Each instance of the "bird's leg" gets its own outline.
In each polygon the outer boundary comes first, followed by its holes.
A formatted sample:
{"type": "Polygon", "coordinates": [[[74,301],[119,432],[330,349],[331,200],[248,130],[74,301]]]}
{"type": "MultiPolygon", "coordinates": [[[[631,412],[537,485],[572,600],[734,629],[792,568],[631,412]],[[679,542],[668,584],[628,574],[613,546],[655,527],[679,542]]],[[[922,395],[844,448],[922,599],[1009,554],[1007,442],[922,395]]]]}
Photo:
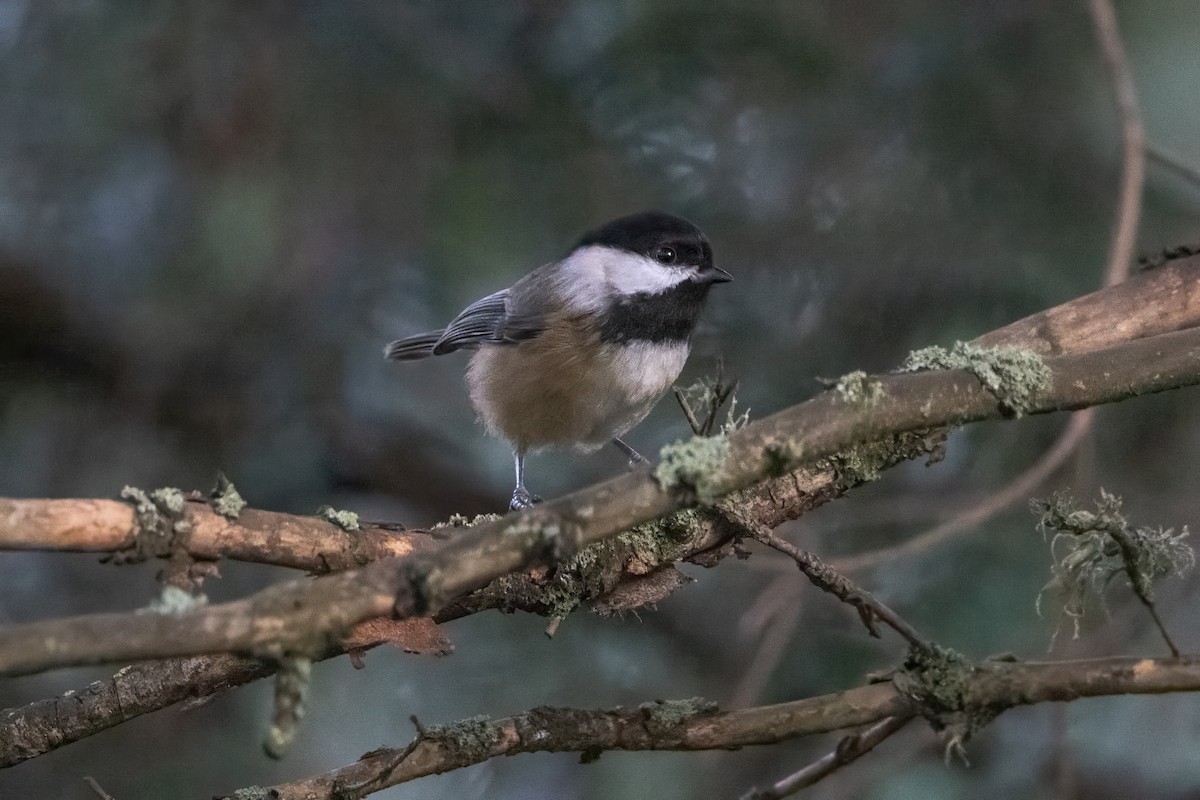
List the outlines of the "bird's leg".
{"type": "Polygon", "coordinates": [[[524,485],[524,451],[514,449],[514,454],[516,485],[510,503],[510,510],[518,510],[528,508],[541,501],[541,498],[529,492],[524,485]]]}
{"type": "Polygon", "coordinates": [[[649,460],[643,456],[619,438],[614,438],[611,442],[629,458],[629,468],[632,469],[644,464],[650,464],[649,460]]]}

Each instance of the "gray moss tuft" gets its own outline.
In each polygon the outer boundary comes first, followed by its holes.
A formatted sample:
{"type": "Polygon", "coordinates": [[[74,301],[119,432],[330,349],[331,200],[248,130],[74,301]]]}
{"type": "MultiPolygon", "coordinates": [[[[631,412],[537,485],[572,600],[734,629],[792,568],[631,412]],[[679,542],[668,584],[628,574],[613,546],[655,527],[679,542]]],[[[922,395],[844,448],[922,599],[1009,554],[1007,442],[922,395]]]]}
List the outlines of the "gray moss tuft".
{"type": "Polygon", "coordinates": [[[1185,540],[1190,534],[1186,526],[1177,534],[1173,528],[1132,527],[1121,512],[1122,499],[1101,489],[1095,512],[1080,508],[1068,492],[1059,492],[1044,500],[1032,500],[1031,509],[1040,516],[1036,527],[1049,539],[1052,554],[1051,579],[1038,595],[1036,606],[1040,614],[1043,595],[1050,591],[1062,598],[1060,625],[1063,618],[1072,619],[1075,639],[1079,634],[1080,621],[1089,606],[1104,606],[1104,590],[1118,574],[1125,574],[1135,592],[1148,602],[1153,599],[1153,582],[1172,574],[1180,576],[1195,566],[1195,552],[1185,540]]]}
{"type": "Polygon", "coordinates": [[[176,586],[166,585],[162,590],[160,595],[143,610],[148,613],[169,616],[184,614],[206,605],[207,599],[203,594],[195,595],[176,586]]]}
{"type": "Polygon", "coordinates": [[[654,733],[675,727],[692,718],[716,713],[720,706],[714,701],[699,696],[686,699],[672,700],[658,700],[639,705],[639,709],[646,715],[648,729],[654,733]]]}
{"type": "Polygon", "coordinates": [[[842,400],[850,405],[872,407],[876,405],[886,394],[882,383],[877,379],[870,379],[866,372],[859,370],[843,375],[834,385],[834,389],[842,400]]]}
{"type": "Polygon", "coordinates": [[[660,452],[660,462],[655,469],[654,476],[662,488],[669,489],[680,485],[691,487],[695,492],[700,503],[704,505],[713,505],[723,492],[724,468],[731,452],[730,442],[724,434],[707,437],[696,437],[664,446],[660,452]]]}
{"type": "Polygon", "coordinates": [[[432,526],[431,530],[437,530],[447,528],[457,528],[466,529],[471,528],[483,523],[495,521],[501,519],[501,514],[491,513],[478,514],[473,518],[469,518],[465,515],[456,513],[451,515],[445,522],[439,522],[432,526]]]}
{"type": "Polygon", "coordinates": [[[336,525],[346,531],[356,531],[360,529],[359,519],[357,513],[347,510],[338,510],[327,505],[323,505],[318,509],[317,516],[336,525]]]}
{"type": "Polygon", "coordinates": [[[922,715],[937,729],[943,731],[944,755],[947,763],[956,756],[966,763],[964,744],[996,717],[996,711],[970,702],[968,689],[971,679],[977,668],[963,655],[949,648],[935,645],[929,648],[911,647],[903,665],[891,678],[898,690],[918,703],[922,715]]]}
{"type": "Polygon", "coordinates": [[[247,504],[234,485],[223,473],[218,472],[216,485],[209,496],[209,502],[215,512],[230,519],[236,519],[247,504]]]}
{"type": "Polygon", "coordinates": [[[426,728],[423,734],[424,739],[440,742],[453,747],[463,753],[478,758],[487,756],[502,739],[502,734],[487,715],[479,715],[443,725],[436,725],[426,728]]]}
{"type": "Polygon", "coordinates": [[[1007,412],[1018,418],[1029,411],[1034,397],[1049,385],[1051,373],[1041,356],[1032,350],[1010,346],[986,347],[959,341],[949,351],[941,347],[930,347],[911,352],[900,370],[906,372],[935,369],[962,369],[975,375],[1007,412]]]}
{"type": "Polygon", "coordinates": [[[125,550],[114,553],[107,559],[120,564],[140,562],[152,557],[165,557],[171,554],[178,536],[190,533],[191,527],[184,514],[185,498],[182,491],[173,487],[164,487],[147,492],[139,488],[126,485],[119,496],[133,504],[138,522],[138,532],[131,546],[125,550]]]}

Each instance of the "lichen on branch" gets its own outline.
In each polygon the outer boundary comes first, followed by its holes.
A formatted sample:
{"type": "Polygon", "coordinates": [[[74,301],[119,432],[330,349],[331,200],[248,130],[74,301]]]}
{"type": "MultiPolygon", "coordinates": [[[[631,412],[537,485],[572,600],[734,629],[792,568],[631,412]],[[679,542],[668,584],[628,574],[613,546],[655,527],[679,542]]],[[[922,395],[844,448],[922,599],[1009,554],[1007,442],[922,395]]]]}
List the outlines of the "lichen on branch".
{"type": "Polygon", "coordinates": [[[1052,577],[1037,596],[1039,614],[1043,595],[1052,592],[1062,597],[1061,616],[1072,619],[1075,639],[1079,634],[1079,623],[1089,605],[1103,605],[1105,589],[1114,577],[1124,572],[1137,596],[1149,606],[1153,601],[1153,582],[1172,574],[1180,576],[1195,566],[1196,557],[1193,548],[1185,541],[1190,534],[1186,525],[1177,534],[1174,528],[1132,527],[1121,512],[1122,498],[1101,489],[1095,512],[1080,508],[1069,492],[1059,492],[1046,499],[1034,499],[1030,508],[1040,517],[1036,528],[1049,538],[1053,558],[1051,566],[1052,577]]]}
{"type": "Polygon", "coordinates": [[[997,399],[1004,410],[1018,418],[1031,411],[1033,397],[1049,385],[1051,373],[1042,357],[1033,350],[1009,346],[987,347],[959,341],[949,351],[936,345],[911,352],[901,368],[902,372],[945,369],[960,369],[972,373],[997,399]]]}

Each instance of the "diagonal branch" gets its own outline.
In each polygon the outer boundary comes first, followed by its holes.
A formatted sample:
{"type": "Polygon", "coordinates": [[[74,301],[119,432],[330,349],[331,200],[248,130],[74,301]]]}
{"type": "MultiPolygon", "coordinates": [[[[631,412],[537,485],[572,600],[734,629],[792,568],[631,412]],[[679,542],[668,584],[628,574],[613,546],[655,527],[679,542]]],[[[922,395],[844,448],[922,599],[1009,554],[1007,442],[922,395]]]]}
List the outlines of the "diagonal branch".
{"type": "MultiPolygon", "coordinates": [[[[399,618],[431,614],[458,596],[481,587],[498,576],[565,557],[583,545],[611,537],[630,527],[696,504],[695,495],[684,487],[664,489],[646,472],[629,473],[526,512],[475,527],[423,554],[377,562],[365,567],[315,579],[284,582],[244,599],[174,616],[135,614],[100,614],[13,626],[0,631],[0,674],[25,674],[63,666],[224,651],[274,655],[320,651],[333,638],[367,617],[395,614],[399,618]]],[[[724,495],[863,442],[890,434],[1005,417],[1005,407],[972,375],[959,369],[883,376],[877,380],[884,393],[874,405],[852,405],[832,391],[754,423],[728,437],[728,454],[704,473],[711,495],[724,495]]],[[[1050,384],[1029,394],[1028,413],[1080,408],[1200,383],[1200,328],[1125,343],[1102,351],[1046,359],[1050,384]]]]}
{"type": "MultiPolygon", "coordinates": [[[[276,661],[217,655],[192,658],[171,658],[145,662],[64,696],[0,712],[0,742],[8,742],[0,767],[15,764],[146,713],[273,674],[276,661]]],[[[1129,340],[1200,325],[1200,255],[1173,257],[1117,286],[1087,295],[1010,324],[977,340],[980,344],[1025,346],[1045,354],[1068,354],[1098,349],[1129,340]]],[[[381,553],[372,553],[372,527],[350,534],[320,519],[246,510],[235,521],[215,516],[206,505],[187,503],[184,513],[196,532],[182,541],[199,558],[228,558],[279,564],[319,572],[352,566],[381,553]]],[[[23,549],[115,551],[130,547],[135,540],[133,511],[127,504],[114,501],[66,500],[22,500],[10,505],[0,499],[0,550],[23,549]]],[[[840,496],[857,484],[828,463],[820,462],[756,484],[728,498],[745,517],[772,528],[840,496]]],[[[713,514],[694,518],[688,539],[664,557],[689,559],[712,567],[721,556],[723,543],[736,533],[713,514]]],[[[406,539],[417,549],[434,544],[421,531],[381,532],[378,548],[384,554],[406,539]]],[[[634,580],[661,563],[642,551],[622,568],[624,576],[634,580]]],[[[496,605],[473,601],[475,605],[450,604],[435,616],[439,619],[451,619],[496,605]]],[[[879,468],[924,454],[919,445],[907,453],[889,449],[879,468]]]]}

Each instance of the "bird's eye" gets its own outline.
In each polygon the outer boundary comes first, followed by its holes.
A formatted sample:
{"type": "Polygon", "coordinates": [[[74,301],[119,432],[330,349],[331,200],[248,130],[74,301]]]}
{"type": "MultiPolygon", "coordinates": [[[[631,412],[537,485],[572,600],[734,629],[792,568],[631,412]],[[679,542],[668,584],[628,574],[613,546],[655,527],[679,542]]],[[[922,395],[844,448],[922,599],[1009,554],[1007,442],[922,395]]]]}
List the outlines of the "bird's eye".
{"type": "Polygon", "coordinates": [[[677,258],[677,254],[674,248],[664,245],[657,248],[654,252],[653,256],[658,263],[667,264],[674,264],[677,258]]]}

